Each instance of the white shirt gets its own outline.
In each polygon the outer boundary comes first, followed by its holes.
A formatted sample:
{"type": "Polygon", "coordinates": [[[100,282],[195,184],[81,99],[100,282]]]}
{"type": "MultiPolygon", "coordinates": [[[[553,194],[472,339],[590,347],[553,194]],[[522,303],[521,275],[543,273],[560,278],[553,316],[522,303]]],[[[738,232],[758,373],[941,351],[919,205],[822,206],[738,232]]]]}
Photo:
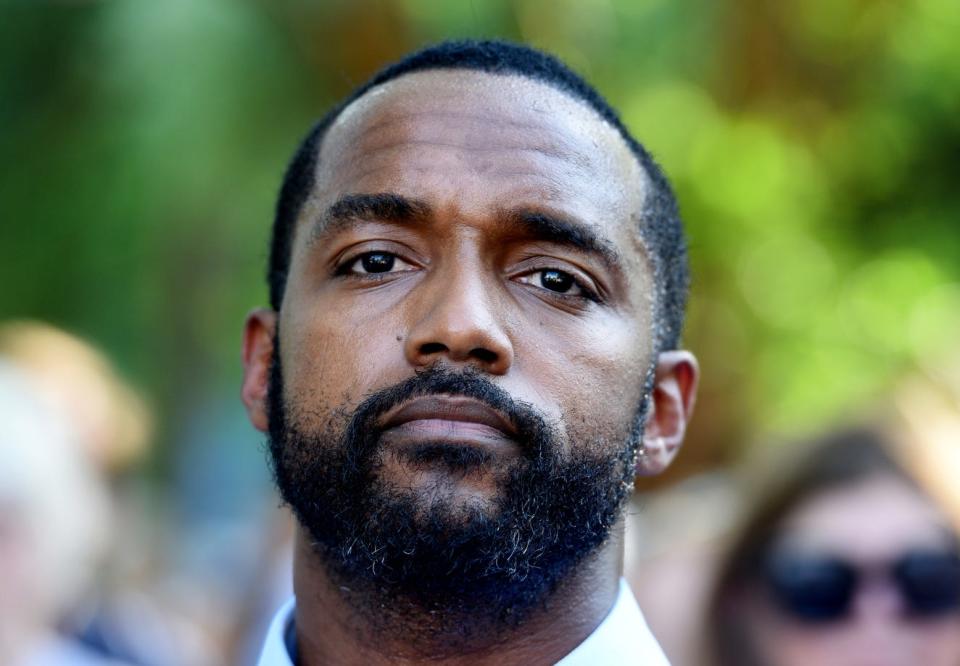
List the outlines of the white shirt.
{"type": "MultiPolygon", "coordinates": [[[[621,579],[617,598],[610,612],[597,628],[574,650],[558,662],[556,666],[615,666],[621,664],[644,666],[669,666],[667,659],[647,626],[637,603],[626,581],[621,579]]],[[[287,650],[285,638],[287,633],[291,631],[295,605],[295,599],[290,599],[276,614],[268,632],[258,666],[292,666],[293,663],[287,650]]]]}

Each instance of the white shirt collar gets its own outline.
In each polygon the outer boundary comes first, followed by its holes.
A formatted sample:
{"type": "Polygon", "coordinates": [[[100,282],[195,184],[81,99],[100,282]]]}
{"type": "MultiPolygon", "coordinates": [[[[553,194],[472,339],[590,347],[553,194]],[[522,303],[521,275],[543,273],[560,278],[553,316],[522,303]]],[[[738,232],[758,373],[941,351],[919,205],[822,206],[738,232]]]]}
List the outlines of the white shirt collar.
{"type": "MultiPolygon", "coordinates": [[[[639,664],[643,666],[669,666],[667,659],[646,624],[639,607],[626,581],[621,579],[618,595],[613,607],[601,624],[574,650],[558,662],[555,666],[594,666],[598,664],[613,666],[620,664],[639,664]]],[[[286,634],[291,630],[296,600],[291,598],[275,615],[268,632],[258,666],[294,666],[286,645],[286,634]]]]}
{"type": "Polygon", "coordinates": [[[574,650],[558,662],[556,666],[590,666],[599,664],[610,665],[628,664],[646,666],[669,666],[669,663],[656,640],[650,631],[626,580],[621,578],[618,595],[613,607],[601,624],[574,650]]]}
{"type": "Polygon", "coordinates": [[[270,625],[257,666],[294,666],[291,657],[287,649],[286,638],[288,631],[292,628],[295,608],[295,597],[291,597],[276,613],[270,625]]]}

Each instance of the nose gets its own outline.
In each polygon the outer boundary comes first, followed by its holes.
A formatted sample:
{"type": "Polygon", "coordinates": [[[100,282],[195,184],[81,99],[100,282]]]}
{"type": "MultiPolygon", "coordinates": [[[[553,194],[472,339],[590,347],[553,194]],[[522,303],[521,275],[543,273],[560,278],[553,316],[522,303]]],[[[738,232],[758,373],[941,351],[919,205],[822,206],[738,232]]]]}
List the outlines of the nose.
{"type": "Polygon", "coordinates": [[[881,578],[874,580],[868,577],[854,598],[853,605],[854,616],[865,626],[889,628],[889,623],[898,621],[906,611],[905,604],[901,594],[892,582],[881,578]]]}
{"type": "Polygon", "coordinates": [[[489,280],[484,280],[479,270],[458,270],[432,276],[430,283],[417,297],[413,306],[414,314],[404,345],[404,351],[408,362],[415,367],[425,367],[441,361],[457,364],[470,364],[483,371],[498,375],[506,374],[513,363],[513,345],[503,325],[505,318],[489,280]]]}

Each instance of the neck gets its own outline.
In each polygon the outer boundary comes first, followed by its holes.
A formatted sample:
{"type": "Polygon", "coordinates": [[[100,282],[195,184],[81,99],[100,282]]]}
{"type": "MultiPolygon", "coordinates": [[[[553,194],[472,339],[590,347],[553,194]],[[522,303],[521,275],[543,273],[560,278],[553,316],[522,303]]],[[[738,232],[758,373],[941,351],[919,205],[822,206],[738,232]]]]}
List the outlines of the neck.
{"type": "Polygon", "coordinates": [[[577,647],[598,627],[615,602],[622,568],[622,520],[611,531],[610,537],[596,552],[584,559],[542,603],[519,623],[482,630],[486,626],[481,620],[477,624],[481,629],[465,641],[461,624],[415,605],[405,604],[393,598],[372,599],[376,591],[364,590],[333,580],[320,557],[302,531],[298,530],[294,567],[294,587],[297,599],[295,619],[297,641],[301,666],[314,666],[327,663],[368,665],[429,663],[433,666],[465,666],[512,663],[553,664],[577,647]],[[380,614],[370,614],[370,608],[381,608],[380,614]]]}

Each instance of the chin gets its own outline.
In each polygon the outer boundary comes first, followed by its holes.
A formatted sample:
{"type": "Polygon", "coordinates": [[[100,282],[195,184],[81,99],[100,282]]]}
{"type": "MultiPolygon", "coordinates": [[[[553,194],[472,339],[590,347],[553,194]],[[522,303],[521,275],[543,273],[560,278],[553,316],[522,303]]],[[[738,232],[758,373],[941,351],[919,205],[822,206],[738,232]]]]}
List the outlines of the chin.
{"type": "Polygon", "coordinates": [[[502,497],[504,481],[508,475],[508,466],[480,447],[426,444],[422,446],[406,448],[388,457],[379,470],[380,482],[416,498],[418,504],[426,514],[442,508],[452,518],[460,517],[465,520],[482,515],[493,516],[502,497]]]}

